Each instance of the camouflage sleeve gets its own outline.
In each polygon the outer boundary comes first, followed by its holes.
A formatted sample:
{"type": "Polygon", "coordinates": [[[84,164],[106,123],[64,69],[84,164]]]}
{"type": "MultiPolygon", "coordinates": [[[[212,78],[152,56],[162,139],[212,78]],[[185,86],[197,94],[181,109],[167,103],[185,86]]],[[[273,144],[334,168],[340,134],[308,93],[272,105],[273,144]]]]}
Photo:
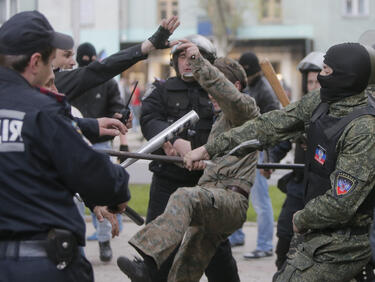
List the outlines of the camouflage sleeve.
{"type": "Polygon", "coordinates": [[[235,126],[241,125],[246,121],[254,118],[259,115],[259,110],[254,99],[249,96],[242,93],[235,87],[233,83],[228,80],[223,73],[201,56],[198,56],[197,58],[189,60],[195,78],[198,82],[218,103],[226,119],[230,121],[235,126]]]}
{"type": "Polygon", "coordinates": [[[291,104],[281,110],[275,110],[264,114],[252,120],[248,121],[241,126],[232,129],[224,133],[218,137],[208,142],[205,146],[210,156],[211,156],[225,152],[231,149],[245,141],[253,139],[258,139],[263,147],[267,147],[275,145],[281,141],[290,139],[295,137],[303,132],[310,119],[312,112],[320,102],[320,97],[314,92],[304,96],[300,101],[291,104]]]}
{"type": "Polygon", "coordinates": [[[304,209],[298,212],[295,217],[294,222],[299,230],[314,229],[322,229],[330,227],[335,227],[352,222],[360,221],[355,216],[359,206],[361,205],[373,188],[375,184],[375,172],[374,168],[375,160],[375,125],[373,117],[362,117],[351,122],[341,136],[337,146],[339,153],[335,171],[330,175],[331,185],[331,189],[324,194],[308,202],[304,209]]]}

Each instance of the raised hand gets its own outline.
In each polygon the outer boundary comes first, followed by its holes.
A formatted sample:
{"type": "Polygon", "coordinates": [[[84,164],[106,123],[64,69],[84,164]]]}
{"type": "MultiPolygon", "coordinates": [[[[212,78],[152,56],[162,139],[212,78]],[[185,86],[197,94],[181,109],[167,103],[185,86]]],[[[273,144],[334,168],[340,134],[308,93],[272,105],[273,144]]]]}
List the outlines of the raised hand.
{"type": "Polygon", "coordinates": [[[168,40],[170,36],[180,24],[180,23],[177,16],[172,16],[172,17],[162,20],[162,21],[157,31],[147,40],[142,43],[142,52],[143,54],[147,54],[156,49],[163,49],[168,48],[178,43],[177,41],[171,42],[168,41],[168,40]]]}
{"type": "Polygon", "coordinates": [[[193,43],[185,39],[181,39],[180,41],[179,39],[179,46],[176,48],[180,50],[180,49],[185,50],[185,54],[187,58],[191,59],[195,59],[196,57],[200,56],[200,52],[197,46],[193,43]]]}

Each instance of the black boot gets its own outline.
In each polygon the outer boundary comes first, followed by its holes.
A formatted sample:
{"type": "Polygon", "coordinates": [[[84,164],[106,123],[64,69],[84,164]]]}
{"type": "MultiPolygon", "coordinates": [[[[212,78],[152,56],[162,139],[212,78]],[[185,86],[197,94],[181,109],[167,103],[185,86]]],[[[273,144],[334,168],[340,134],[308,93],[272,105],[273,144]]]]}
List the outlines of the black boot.
{"type": "Polygon", "coordinates": [[[361,271],[355,278],[357,282],[365,282],[363,281],[374,282],[375,280],[374,269],[374,265],[370,262],[365,266],[363,267],[361,271]]]}
{"type": "Polygon", "coordinates": [[[152,276],[153,278],[156,273],[157,269],[156,268],[156,264],[152,261],[151,263],[151,261],[147,263],[144,261],[138,258],[134,258],[133,260],[129,260],[128,258],[122,256],[117,259],[117,264],[121,271],[127,275],[130,279],[133,282],[151,282],[153,281],[152,276]]]}
{"type": "Polygon", "coordinates": [[[101,261],[106,262],[110,261],[112,258],[112,250],[110,245],[110,241],[107,241],[103,242],[99,242],[100,258],[101,261]]]}
{"type": "Polygon", "coordinates": [[[276,253],[277,256],[276,261],[277,270],[280,270],[287,259],[287,254],[289,250],[290,244],[290,238],[279,237],[277,244],[275,253],[276,253]]]}

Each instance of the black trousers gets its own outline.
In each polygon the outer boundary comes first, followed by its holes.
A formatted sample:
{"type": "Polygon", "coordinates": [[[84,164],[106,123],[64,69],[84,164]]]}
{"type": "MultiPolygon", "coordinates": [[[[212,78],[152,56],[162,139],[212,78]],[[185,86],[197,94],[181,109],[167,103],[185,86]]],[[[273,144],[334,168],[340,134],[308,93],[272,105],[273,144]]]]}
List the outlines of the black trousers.
{"type": "Polygon", "coordinates": [[[277,224],[277,233],[278,240],[275,252],[277,256],[276,261],[276,265],[279,270],[287,259],[286,256],[289,250],[290,243],[293,236],[293,225],[292,221],[294,213],[304,208],[304,203],[303,199],[299,197],[295,197],[295,196],[291,194],[287,194],[287,196],[282,207],[277,224]]]}
{"type": "MultiPolygon", "coordinates": [[[[171,194],[176,191],[180,187],[191,187],[195,186],[199,179],[192,179],[188,181],[178,181],[169,179],[165,177],[161,177],[155,174],[154,173],[152,180],[150,191],[150,197],[146,219],[146,223],[148,223],[163,213],[166,207],[171,194]]],[[[205,272],[209,282],[236,282],[240,281],[236,262],[232,255],[231,247],[228,238],[218,248],[216,253],[212,259],[205,272]]],[[[159,278],[155,281],[160,282],[167,281],[168,274],[171,268],[177,249],[163,264],[159,272],[159,278]]]]}
{"type": "Polygon", "coordinates": [[[55,264],[53,264],[51,260],[46,257],[29,257],[7,258],[0,257],[0,282],[23,282],[27,281],[34,282],[68,282],[93,282],[94,280],[93,270],[91,264],[83,256],[79,256],[74,259],[72,263],[63,270],[58,270],[55,264]]]}

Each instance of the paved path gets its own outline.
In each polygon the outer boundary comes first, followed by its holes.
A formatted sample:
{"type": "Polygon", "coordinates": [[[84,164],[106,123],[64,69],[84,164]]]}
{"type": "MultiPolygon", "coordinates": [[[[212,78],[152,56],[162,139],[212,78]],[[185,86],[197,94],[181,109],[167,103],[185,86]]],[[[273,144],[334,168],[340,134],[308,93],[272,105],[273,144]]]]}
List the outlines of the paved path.
{"type": "MultiPolygon", "coordinates": [[[[116,264],[117,257],[121,255],[131,256],[137,253],[131,248],[127,242],[129,238],[140,228],[132,222],[125,221],[124,224],[124,229],[120,236],[111,241],[114,257],[110,263],[102,263],[99,259],[98,241],[88,242],[85,251],[87,256],[94,268],[96,282],[126,282],[130,281],[118,268],[116,264]]],[[[255,260],[247,260],[243,259],[242,254],[247,251],[251,251],[255,248],[256,242],[256,225],[253,223],[246,223],[244,227],[244,231],[246,234],[246,242],[245,246],[233,248],[233,253],[236,260],[237,260],[241,281],[246,282],[263,282],[272,281],[272,277],[276,270],[276,268],[274,264],[275,256],[267,258],[255,260]]],[[[92,234],[93,230],[91,222],[87,222],[87,234],[92,234]]],[[[203,277],[201,281],[208,281],[203,277]]]]}

